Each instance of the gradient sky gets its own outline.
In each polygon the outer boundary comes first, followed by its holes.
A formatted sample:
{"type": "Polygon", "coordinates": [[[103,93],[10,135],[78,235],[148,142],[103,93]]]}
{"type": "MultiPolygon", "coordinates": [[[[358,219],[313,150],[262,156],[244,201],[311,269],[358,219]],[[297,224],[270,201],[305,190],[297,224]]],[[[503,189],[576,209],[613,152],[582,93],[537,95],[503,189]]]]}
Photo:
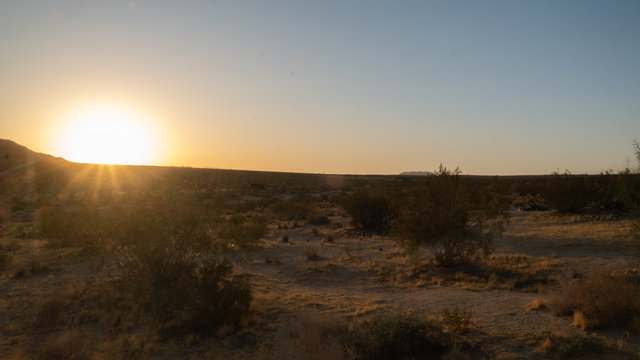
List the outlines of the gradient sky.
{"type": "Polygon", "coordinates": [[[164,151],[153,163],[163,165],[326,173],[367,173],[390,174],[408,170],[434,170],[441,163],[474,174],[541,174],[568,169],[574,173],[592,173],[634,165],[632,141],[640,136],[640,1],[343,1],[50,1],[4,0],[0,2],[0,138],[8,138],[37,151],[58,155],[61,120],[71,109],[97,102],[128,106],[145,115],[164,151]]]}

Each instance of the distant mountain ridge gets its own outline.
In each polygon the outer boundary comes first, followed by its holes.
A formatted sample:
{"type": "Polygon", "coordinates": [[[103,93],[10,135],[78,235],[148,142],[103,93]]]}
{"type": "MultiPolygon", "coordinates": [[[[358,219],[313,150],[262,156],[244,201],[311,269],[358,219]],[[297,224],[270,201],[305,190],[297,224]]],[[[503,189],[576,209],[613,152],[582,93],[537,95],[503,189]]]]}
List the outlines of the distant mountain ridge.
{"type": "Polygon", "coordinates": [[[401,176],[426,176],[433,175],[433,172],[427,171],[406,171],[399,174],[401,176]]]}
{"type": "Polygon", "coordinates": [[[42,161],[46,162],[57,161],[62,161],[66,162],[66,160],[49,155],[35,152],[22,145],[7,139],[0,139],[0,174],[22,167],[26,166],[32,163],[42,161]]]}

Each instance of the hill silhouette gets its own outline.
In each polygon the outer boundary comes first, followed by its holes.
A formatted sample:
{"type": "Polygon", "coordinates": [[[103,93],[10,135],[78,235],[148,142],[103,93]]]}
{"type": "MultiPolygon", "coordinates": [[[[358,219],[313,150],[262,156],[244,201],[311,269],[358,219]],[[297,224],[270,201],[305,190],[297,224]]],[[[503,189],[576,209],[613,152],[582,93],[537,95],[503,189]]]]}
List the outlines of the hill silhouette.
{"type": "Polygon", "coordinates": [[[0,176],[23,169],[34,163],[43,163],[63,165],[69,163],[66,160],[49,155],[35,152],[11,140],[5,139],[0,139],[0,176]]]}

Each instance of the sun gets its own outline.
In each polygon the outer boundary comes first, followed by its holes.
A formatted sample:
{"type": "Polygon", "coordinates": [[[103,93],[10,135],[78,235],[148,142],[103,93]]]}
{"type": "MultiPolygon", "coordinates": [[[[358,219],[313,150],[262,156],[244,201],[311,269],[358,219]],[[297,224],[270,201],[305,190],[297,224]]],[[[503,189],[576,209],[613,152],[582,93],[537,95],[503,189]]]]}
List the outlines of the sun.
{"type": "Polygon", "coordinates": [[[155,158],[152,135],[153,131],[143,115],[131,109],[109,105],[98,105],[85,107],[72,112],[67,118],[66,123],[61,130],[61,134],[59,138],[61,156],[71,161],[85,163],[133,165],[150,165],[155,158]]]}

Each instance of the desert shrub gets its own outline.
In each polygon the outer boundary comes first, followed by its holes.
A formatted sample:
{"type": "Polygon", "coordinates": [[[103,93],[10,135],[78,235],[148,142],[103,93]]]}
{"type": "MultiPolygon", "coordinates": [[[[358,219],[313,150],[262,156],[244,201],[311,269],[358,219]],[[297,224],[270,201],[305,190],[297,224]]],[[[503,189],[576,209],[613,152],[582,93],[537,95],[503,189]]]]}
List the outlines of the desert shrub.
{"type": "Polygon", "coordinates": [[[317,360],[329,359],[336,360],[356,359],[356,355],[353,350],[341,343],[340,338],[347,331],[346,326],[340,321],[326,316],[317,318],[309,317],[290,325],[290,330],[291,336],[287,338],[276,340],[272,346],[262,348],[257,357],[259,359],[271,359],[294,360],[302,359],[317,360]]]}
{"type": "Polygon", "coordinates": [[[640,208],[640,175],[626,171],[618,174],[607,172],[597,175],[573,175],[568,172],[557,174],[549,179],[543,189],[542,194],[546,201],[550,203],[553,208],[562,213],[600,213],[605,212],[614,213],[626,216],[630,215],[635,216],[640,208]]]}
{"type": "MultiPolygon", "coordinates": [[[[138,304],[141,310],[152,318],[164,324],[173,320],[179,326],[187,326],[199,330],[214,329],[223,324],[236,324],[241,314],[247,310],[251,296],[248,282],[244,277],[234,274],[232,265],[209,254],[216,249],[214,230],[220,225],[218,218],[212,218],[187,196],[179,195],[156,196],[152,194],[121,208],[117,231],[112,232],[118,258],[119,286],[129,298],[138,304]]],[[[245,217],[231,218],[231,227],[227,228],[224,240],[231,242],[236,246],[243,246],[265,232],[263,223],[257,230],[246,225],[245,217]]]]}
{"type": "Polygon", "coordinates": [[[552,206],[556,210],[563,213],[577,213],[585,211],[586,207],[592,200],[594,189],[594,185],[587,176],[574,176],[566,171],[564,175],[556,174],[553,178],[548,181],[547,185],[543,191],[543,196],[552,206]]]}
{"type": "Polygon", "coordinates": [[[18,279],[23,278],[28,275],[38,275],[46,272],[50,270],[48,266],[37,261],[31,261],[30,263],[15,270],[13,277],[14,279],[18,279]]]}
{"type": "Polygon", "coordinates": [[[330,221],[328,217],[323,215],[320,215],[312,217],[308,220],[308,224],[317,226],[326,225],[330,224],[330,221]]]}
{"type": "Polygon", "coordinates": [[[393,225],[394,231],[398,236],[399,243],[411,251],[421,247],[428,248],[440,265],[448,265],[467,260],[478,254],[488,254],[491,250],[493,236],[501,234],[507,217],[508,204],[499,194],[491,193],[487,187],[478,186],[472,187],[460,176],[460,170],[449,171],[441,165],[439,170],[418,188],[403,197],[398,216],[393,225]]]}
{"type": "Polygon", "coordinates": [[[8,252],[4,251],[0,248],[0,271],[2,271],[8,269],[12,262],[12,256],[8,252]]]}
{"type": "Polygon", "coordinates": [[[614,327],[627,325],[632,319],[640,314],[640,305],[637,301],[640,296],[640,287],[632,283],[627,279],[623,277],[614,277],[608,274],[601,272],[595,272],[587,275],[584,280],[575,290],[577,309],[583,313],[586,321],[586,327],[593,328],[614,327]]]}
{"type": "Polygon", "coordinates": [[[257,243],[267,232],[267,226],[265,221],[260,218],[250,217],[239,215],[233,215],[229,220],[219,225],[217,231],[216,245],[218,248],[237,249],[248,250],[256,247],[257,243]]]}
{"type": "Polygon", "coordinates": [[[65,314],[64,309],[68,302],[63,293],[59,292],[56,292],[51,294],[43,300],[39,307],[37,315],[37,324],[40,326],[47,327],[59,325],[63,323],[65,319],[65,314]]]}
{"type": "MultiPolygon", "coordinates": [[[[626,213],[632,220],[630,234],[634,245],[640,250],[640,173],[632,173],[628,171],[619,175],[618,187],[618,197],[623,206],[626,213]]],[[[638,154],[638,150],[636,148],[636,154],[638,154]]]]}
{"type": "Polygon", "coordinates": [[[285,220],[303,220],[307,218],[311,212],[311,208],[314,201],[313,197],[304,193],[299,193],[288,199],[278,199],[271,202],[269,208],[276,217],[285,220]]]}
{"type": "Polygon", "coordinates": [[[14,273],[13,278],[16,279],[20,279],[25,277],[27,273],[26,269],[24,268],[18,268],[14,273]]]}
{"type": "Polygon", "coordinates": [[[385,234],[389,232],[390,228],[390,222],[394,215],[394,211],[390,202],[386,197],[370,195],[365,192],[357,192],[343,200],[343,207],[350,217],[354,227],[366,233],[385,234]]]}
{"type": "Polygon", "coordinates": [[[206,328],[206,323],[214,327],[226,322],[236,322],[239,314],[247,309],[250,296],[248,284],[246,280],[232,274],[232,264],[211,259],[201,263],[198,245],[180,237],[180,233],[173,233],[171,224],[165,232],[154,232],[138,238],[136,242],[127,242],[120,250],[120,283],[123,288],[141,307],[144,312],[163,322],[173,319],[185,319],[190,323],[200,328],[206,328]]]}
{"type": "Polygon", "coordinates": [[[632,321],[640,316],[640,304],[636,301],[640,296],[640,286],[634,283],[637,279],[627,276],[613,276],[607,272],[590,272],[581,281],[573,281],[564,286],[565,290],[558,292],[544,300],[555,315],[569,315],[573,313],[578,315],[576,319],[582,328],[610,328],[630,325],[632,321]]]}
{"type": "Polygon", "coordinates": [[[86,206],[72,208],[52,207],[42,207],[38,209],[37,220],[41,234],[49,239],[53,245],[63,247],[82,247],[92,252],[98,252],[106,247],[106,239],[108,238],[111,227],[115,225],[115,218],[109,217],[105,211],[101,211],[94,207],[86,206]]]}
{"type": "Polygon", "coordinates": [[[186,296],[194,276],[197,265],[195,254],[172,244],[168,247],[150,244],[142,244],[124,249],[119,263],[120,275],[120,281],[123,288],[141,307],[143,311],[152,315],[162,322],[179,315],[185,306],[186,296]]]}
{"type": "Polygon", "coordinates": [[[17,195],[13,197],[12,202],[11,211],[14,212],[24,211],[24,210],[28,209],[29,205],[30,205],[29,202],[22,197],[17,195]]]}
{"type": "Polygon", "coordinates": [[[202,329],[215,328],[224,324],[238,324],[242,315],[248,311],[251,300],[251,294],[249,282],[245,276],[233,274],[233,267],[229,262],[210,259],[199,267],[194,281],[193,294],[187,305],[187,309],[194,315],[190,323],[197,328],[202,329]]]}
{"type": "Polygon", "coordinates": [[[467,309],[456,306],[452,309],[446,308],[441,312],[440,320],[444,330],[449,333],[456,334],[463,332],[469,329],[471,324],[471,311],[467,309]]]}
{"type": "Polygon", "coordinates": [[[36,356],[37,359],[50,360],[67,360],[72,359],[77,360],[92,359],[91,342],[88,336],[78,331],[67,331],[60,334],[49,336],[43,343],[39,344],[36,356]]]}
{"type": "Polygon", "coordinates": [[[451,345],[451,340],[443,331],[439,322],[408,315],[399,315],[392,317],[379,317],[355,323],[350,326],[348,331],[343,337],[343,343],[352,348],[357,354],[359,359],[429,359],[436,358],[443,354],[451,345]]]}
{"type": "Polygon", "coordinates": [[[602,345],[599,340],[595,337],[582,335],[583,334],[575,334],[566,338],[559,344],[558,351],[558,355],[562,358],[566,358],[576,356],[581,354],[584,355],[589,353],[600,352],[602,349],[602,345]]]}
{"type": "Polygon", "coordinates": [[[591,358],[590,355],[596,354],[600,355],[596,358],[607,358],[602,356],[606,346],[599,341],[597,337],[580,334],[574,334],[567,336],[562,336],[547,334],[542,342],[534,352],[538,353],[542,353],[550,358],[558,358],[562,359],[571,358],[591,358]]]}
{"type": "Polygon", "coordinates": [[[175,248],[170,250],[154,247],[144,252],[138,251],[121,263],[120,285],[139,305],[143,311],[162,323],[175,319],[181,319],[185,321],[179,326],[186,325],[190,328],[204,331],[216,328],[224,324],[237,325],[241,315],[248,310],[251,296],[248,280],[244,277],[233,274],[233,267],[229,262],[210,259],[201,264],[192,253],[175,248]]]}
{"type": "Polygon", "coordinates": [[[616,190],[616,199],[622,212],[631,216],[636,217],[640,216],[640,174],[638,173],[625,172],[617,175],[616,190]]]}

